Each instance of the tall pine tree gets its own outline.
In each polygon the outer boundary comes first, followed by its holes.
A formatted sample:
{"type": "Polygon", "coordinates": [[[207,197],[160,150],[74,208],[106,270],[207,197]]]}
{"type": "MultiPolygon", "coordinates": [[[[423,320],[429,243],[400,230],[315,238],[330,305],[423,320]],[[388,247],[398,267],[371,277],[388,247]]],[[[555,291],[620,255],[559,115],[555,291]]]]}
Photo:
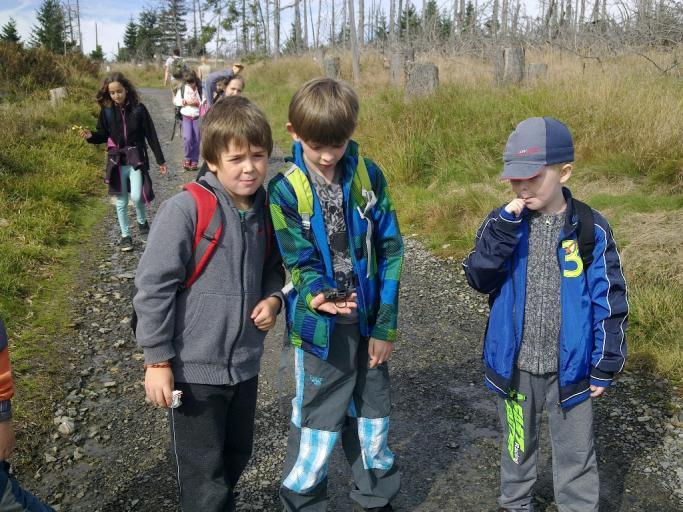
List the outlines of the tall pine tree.
{"type": "Polygon", "coordinates": [[[64,14],[58,0],[43,0],[42,4],[36,13],[37,25],[33,27],[32,43],[36,46],[42,46],[56,53],[64,53],[66,44],[65,37],[65,31],[64,14]]]}
{"type": "Polygon", "coordinates": [[[184,0],[164,0],[164,7],[160,13],[161,45],[163,50],[170,53],[173,48],[177,48],[182,49],[187,29],[185,18],[187,14],[187,8],[184,0]]]}
{"type": "Polygon", "coordinates": [[[0,33],[0,42],[20,44],[21,42],[20,37],[17,30],[16,21],[11,16],[9,20],[2,28],[2,33],[0,33]]]}
{"type": "Polygon", "coordinates": [[[154,54],[160,50],[161,30],[157,13],[154,9],[149,9],[145,8],[141,12],[138,19],[136,41],[135,47],[137,56],[141,58],[152,58],[154,54]]]}

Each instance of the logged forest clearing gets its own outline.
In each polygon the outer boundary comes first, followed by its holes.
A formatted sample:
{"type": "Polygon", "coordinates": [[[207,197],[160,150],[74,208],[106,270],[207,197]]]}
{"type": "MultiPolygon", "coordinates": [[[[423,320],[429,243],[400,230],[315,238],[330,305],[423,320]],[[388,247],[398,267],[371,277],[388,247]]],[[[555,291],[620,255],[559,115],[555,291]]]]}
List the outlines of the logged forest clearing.
{"type": "MultiPolygon", "coordinates": [[[[391,371],[397,374],[398,401],[399,451],[419,450],[411,433],[425,427],[409,413],[422,396],[436,397],[435,383],[456,377],[463,379],[438,406],[456,411],[438,418],[433,444],[405,465],[409,474],[421,476],[399,500],[397,510],[450,510],[464,499],[436,470],[423,482],[420,463],[439,451],[439,470],[455,478],[463,469],[445,460],[456,453],[472,466],[495,467],[496,418],[482,391],[472,409],[484,411],[480,423],[459,398],[480,383],[481,336],[486,314],[485,299],[466,288],[459,264],[473,246],[475,231],[488,211],[512,199],[508,183],[499,180],[505,141],[518,122],[530,116],[553,116],[567,124],[575,140],[576,164],[569,185],[574,195],[608,217],[622,258],[630,302],[627,374],[617,387],[633,407],[611,396],[602,406],[602,431],[625,433],[624,443],[601,439],[600,459],[607,474],[604,510],[676,511],[683,496],[681,391],[683,384],[683,230],[683,79],[674,65],[682,49],[590,57],[552,47],[526,49],[526,64],[544,63],[548,71],[515,84],[495,83],[495,51],[450,56],[440,51],[417,52],[398,83],[392,73],[392,53],[368,49],[360,55],[358,76],[350,52],[338,51],[340,78],[352,82],[362,101],[355,141],[384,170],[410,252],[399,328],[405,331],[402,343],[427,339],[444,358],[441,366],[402,351],[391,371]],[[425,95],[405,94],[410,66],[429,62],[438,68],[438,87],[425,95]],[[648,497],[650,481],[663,473],[663,490],[648,497]],[[433,331],[425,318],[437,315],[433,331]]],[[[131,438],[141,428],[166,435],[165,419],[157,411],[145,412],[140,424],[131,419],[144,407],[139,355],[128,329],[108,308],[123,315],[129,310],[128,287],[139,254],[117,258],[114,223],[102,181],[103,149],[84,144],[72,127],[94,127],[99,108],[93,98],[107,69],[124,72],[141,91],[154,119],[171,171],[169,179],[153,174],[163,200],[193,177],[180,169],[182,142],[178,136],[171,142],[172,118],[171,93],[163,88],[163,68],[158,64],[115,63],[98,65],[79,55],[56,56],[49,51],[0,44],[0,136],[5,142],[0,158],[0,315],[8,327],[17,396],[14,407],[24,479],[40,495],[63,510],[88,510],[88,495],[105,477],[85,485],[88,459],[107,461],[119,418],[93,419],[78,439],[57,435],[54,418],[74,404],[65,397],[82,395],[76,422],[97,412],[97,391],[106,408],[120,407],[131,438]],[[48,89],[65,87],[69,95],[55,106],[50,104],[48,89]],[[99,389],[89,382],[118,382],[118,388],[99,389]],[[77,483],[60,482],[63,470],[77,483]]],[[[307,52],[302,55],[244,59],[245,95],[267,113],[277,147],[287,156],[292,141],[285,128],[290,97],[308,79],[325,74],[325,62],[334,52],[307,52]]],[[[245,480],[257,490],[244,492],[242,500],[254,499],[265,510],[274,510],[287,420],[278,415],[279,397],[275,384],[279,354],[279,330],[266,355],[259,433],[269,442],[256,449],[255,464],[245,480]]],[[[152,460],[139,463],[117,486],[104,487],[100,511],[171,509],[176,497],[167,475],[154,467],[165,455],[161,434],[152,460]],[[165,486],[155,502],[144,493],[165,486]]],[[[495,475],[474,468],[462,478],[468,501],[462,510],[492,510],[495,494],[470,490],[496,487],[495,475]]],[[[552,511],[552,482],[544,482],[546,501],[537,503],[538,510],[552,511]]],[[[345,509],[344,489],[333,487],[339,510],[345,509]]],[[[116,454],[116,462],[126,467],[133,457],[116,454]]]]}

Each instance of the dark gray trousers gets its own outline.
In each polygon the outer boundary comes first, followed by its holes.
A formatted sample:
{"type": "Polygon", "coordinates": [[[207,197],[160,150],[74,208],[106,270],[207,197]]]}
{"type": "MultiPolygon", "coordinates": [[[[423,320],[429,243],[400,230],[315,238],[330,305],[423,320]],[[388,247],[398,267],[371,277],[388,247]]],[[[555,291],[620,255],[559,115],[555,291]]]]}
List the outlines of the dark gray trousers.
{"type": "Polygon", "coordinates": [[[364,508],[380,507],[390,502],[398,493],[400,486],[400,473],[387,444],[390,408],[390,387],[387,363],[373,369],[368,368],[368,341],[360,336],[357,324],[349,325],[337,324],[332,338],[328,359],[324,361],[299,349],[295,350],[295,367],[296,395],[292,402],[293,408],[280,497],[286,511],[324,512],[327,508],[327,464],[335,444],[340,436],[346,458],[351,466],[355,484],[349,496],[364,508]]]}
{"type": "Polygon", "coordinates": [[[599,484],[596,456],[594,446],[592,404],[590,398],[565,411],[559,408],[559,392],[557,374],[535,375],[516,369],[513,377],[512,388],[515,392],[511,399],[498,398],[498,407],[504,435],[501,458],[501,489],[500,506],[511,512],[532,511],[531,495],[533,486],[537,478],[538,436],[543,410],[547,410],[552,450],[552,461],[555,501],[559,512],[598,512],[599,484]]]}
{"type": "Polygon", "coordinates": [[[252,453],[254,422],[258,382],[258,377],[232,386],[226,386],[176,383],[175,388],[183,391],[182,404],[179,408],[169,410],[172,458],[178,481],[181,509],[185,512],[223,512],[235,510],[233,490],[252,453]]]}

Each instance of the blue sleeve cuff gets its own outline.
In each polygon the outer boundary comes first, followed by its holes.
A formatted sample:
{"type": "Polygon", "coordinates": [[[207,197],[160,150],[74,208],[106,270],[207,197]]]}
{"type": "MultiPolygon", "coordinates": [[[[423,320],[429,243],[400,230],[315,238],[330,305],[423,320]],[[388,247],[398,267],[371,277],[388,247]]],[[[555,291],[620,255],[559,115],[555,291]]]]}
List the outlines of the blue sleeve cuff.
{"type": "Polygon", "coordinates": [[[590,374],[590,385],[602,387],[609,387],[613,380],[613,373],[605,372],[593,367],[590,374]]]}
{"type": "Polygon", "coordinates": [[[7,421],[12,419],[12,415],[11,400],[0,401],[0,422],[7,421]]]}
{"type": "Polygon", "coordinates": [[[516,216],[512,213],[507,212],[503,207],[500,212],[500,217],[504,220],[512,222],[517,222],[521,219],[521,215],[520,217],[514,217],[516,216]]]}

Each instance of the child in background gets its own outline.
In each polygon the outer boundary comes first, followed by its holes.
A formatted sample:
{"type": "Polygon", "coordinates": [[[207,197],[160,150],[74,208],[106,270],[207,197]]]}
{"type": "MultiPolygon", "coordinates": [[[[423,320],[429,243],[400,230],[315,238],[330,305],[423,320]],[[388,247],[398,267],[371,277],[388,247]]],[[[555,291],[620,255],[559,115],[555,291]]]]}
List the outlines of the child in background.
{"type": "Polygon", "coordinates": [[[184,146],[184,158],[182,166],[185,170],[196,171],[198,166],[201,139],[200,128],[200,108],[204,101],[201,82],[198,78],[195,72],[191,71],[185,75],[184,84],[178,89],[173,103],[180,108],[180,113],[182,117],[182,130],[184,146]]]}
{"type": "Polygon", "coordinates": [[[245,81],[242,76],[238,75],[227,82],[224,87],[224,96],[228,97],[231,96],[240,95],[243,93],[245,86],[245,81]]]}
{"type": "Polygon", "coordinates": [[[105,181],[109,186],[109,194],[117,196],[116,209],[122,237],[120,245],[121,251],[131,251],[133,247],[128,215],[128,204],[129,194],[135,206],[139,231],[141,236],[146,236],[149,231],[149,224],[146,217],[145,205],[154,199],[146,141],[150,146],[158,164],[161,175],[165,175],[168,171],[152,119],[146,107],[140,102],[138,94],[131,82],[122,73],[116,72],[106,77],[97,95],[97,100],[101,108],[95,133],[83,128],[78,134],[91,144],[107,143],[108,156],[105,174],[105,181]]]}
{"type": "Polygon", "coordinates": [[[574,149],[571,134],[565,125],[553,118],[529,118],[519,124],[509,138],[505,149],[502,179],[509,180],[514,198],[508,204],[491,211],[477,232],[475,248],[462,263],[470,286],[489,295],[490,311],[484,342],[485,384],[499,395],[498,408],[504,435],[501,458],[501,486],[500,505],[503,511],[530,511],[532,489],[537,477],[538,437],[543,409],[547,411],[553,455],[553,473],[555,500],[559,512],[597,512],[599,504],[598,470],[594,445],[592,400],[602,395],[616,374],[623,369],[626,356],[625,332],[628,309],[626,286],[616,245],[609,225],[601,214],[575,199],[565,186],[573,171],[574,149]]]}

